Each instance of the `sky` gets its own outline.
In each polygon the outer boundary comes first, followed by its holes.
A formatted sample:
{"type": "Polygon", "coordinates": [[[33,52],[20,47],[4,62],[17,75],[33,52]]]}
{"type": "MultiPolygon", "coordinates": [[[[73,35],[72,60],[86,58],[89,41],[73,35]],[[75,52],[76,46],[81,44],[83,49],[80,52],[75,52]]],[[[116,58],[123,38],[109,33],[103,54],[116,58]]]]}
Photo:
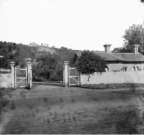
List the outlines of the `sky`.
{"type": "Polygon", "coordinates": [[[44,43],[50,46],[60,47],[62,46],[78,50],[97,50],[104,51],[103,44],[111,44],[111,50],[117,47],[122,47],[124,42],[122,37],[127,29],[134,24],[144,24],[144,3],[141,3],[140,0],[0,0],[0,41],[4,41],[11,42],[27,44],[34,42],[38,44],[44,43]]]}

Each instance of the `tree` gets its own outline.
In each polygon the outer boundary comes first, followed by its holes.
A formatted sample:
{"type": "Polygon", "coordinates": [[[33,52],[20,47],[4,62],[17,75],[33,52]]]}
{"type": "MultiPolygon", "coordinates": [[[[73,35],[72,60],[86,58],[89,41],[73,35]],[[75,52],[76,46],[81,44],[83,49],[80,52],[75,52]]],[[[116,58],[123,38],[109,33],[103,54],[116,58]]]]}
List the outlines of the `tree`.
{"type": "Polygon", "coordinates": [[[9,62],[12,61],[16,62],[16,65],[21,65],[19,66],[23,67],[25,66],[24,62],[25,63],[24,59],[29,57],[33,59],[32,56],[31,49],[27,46],[22,44],[18,44],[9,42],[4,42],[0,41],[0,53],[3,57],[4,55],[4,62],[8,64],[3,65],[4,67],[2,68],[10,68],[9,62]]]}
{"type": "Polygon", "coordinates": [[[71,63],[71,61],[75,53],[75,51],[71,49],[69,49],[65,47],[60,47],[62,48],[52,48],[56,50],[57,54],[57,56],[58,54],[60,59],[58,60],[63,63],[65,62],[63,61],[70,61],[70,65],[71,63]]]}
{"type": "Polygon", "coordinates": [[[37,63],[37,67],[39,70],[39,75],[40,75],[44,78],[48,80],[50,79],[50,78],[54,73],[56,69],[57,65],[57,61],[53,58],[52,59],[51,55],[43,55],[37,59],[38,65],[37,63]]]}
{"type": "Polygon", "coordinates": [[[88,51],[83,51],[82,54],[79,59],[77,63],[76,62],[76,66],[79,72],[83,74],[89,75],[88,80],[89,82],[90,74],[93,74],[95,72],[100,73],[105,72],[105,70],[107,67],[106,63],[104,58],[103,58],[91,51],[86,50],[88,51]]]}
{"type": "Polygon", "coordinates": [[[55,56],[57,55],[46,54],[45,55],[41,55],[37,60],[36,64],[33,65],[33,77],[34,81],[48,81],[46,80],[55,81],[62,80],[63,74],[63,64],[58,61],[58,57],[55,56]]]}
{"type": "Polygon", "coordinates": [[[133,45],[136,44],[140,45],[139,50],[140,53],[144,54],[144,29],[142,25],[134,25],[130,26],[126,31],[125,29],[125,33],[123,37],[124,39],[124,46],[121,48],[116,48],[112,51],[115,52],[123,52],[121,53],[126,52],[133,52],[133,47],[134,49],[133,45]]]}
{"type": "Polygon", "coordinates": [[[139,50],[142,54],[144,51],[144,27],[143,29],[142,25],[132,25],[130,28],[125,31],[125,35],[123,37],[127,42],[125,46],[125,48],[132,50],[133,50],[133,45],[135,44],[139,44],[140,45],[140,49],[139,50]]]}

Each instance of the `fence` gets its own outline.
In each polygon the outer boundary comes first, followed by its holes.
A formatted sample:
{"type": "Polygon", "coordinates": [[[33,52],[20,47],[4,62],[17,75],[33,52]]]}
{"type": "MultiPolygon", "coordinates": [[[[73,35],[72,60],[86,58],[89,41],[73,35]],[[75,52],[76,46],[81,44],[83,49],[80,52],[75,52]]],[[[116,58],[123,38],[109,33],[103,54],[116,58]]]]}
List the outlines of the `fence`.
{"type": "Polygon", "coordinates": [[[6,64],[9,64],[7,63],[0,62],[0,66],[1,64],[0,69],[0,87],[7,88],[12,87],[13,89],[14,85],[14,74],[12,68],[13,70],[14,64],[13,62],[10,63],[11,69],[6,69],[4,68],[6,64]]]}
{"type": "MultiPolygon", "coordinates": [[[[89,76],[87,75],[78,74],[74,75],[71,75],[70,70],[71,69],[68,64],[70,64],[66,61],[64,64],[64,75],[63,73],[64,77],[63,78],[65,87],[71,86],[71,85],[75,86],[76,85],[93,84],[99,84],[104,83],[102,84],[119,83],[144,83],[144,71],[136,71],[134,72],[135,71],[119,72],[103,72],[102,74],[98,73],[94,73],[92,76],[91,74],[89,80],[88,79],[89,76]],[[73,81],[73,82],[71,81],[72,79],[73,81]]],[[[76,68],[71,68],[74,69],[76,68]]]]}
{"type": "Polygon", "coordinates": [[[24,87],[26,87],[30,89],[32,88],[32,65],[30,61],[25,62],[27,63],[27,65],[25,69],[25,72],[21,74],[20,71],[22,69],[17,70],[16,66],[15,68],[15,64],[16,63],[12,62],[10,64],[11,69],[2,69],[1,67],[0,72],[0,87],[7,88],[16,88],[21,87],[21,85],[24,87]],[[22,77],[23,76],[25,77],[22,77]]]}
{"type": "Polygon", "coordinates": [[[84,84],[98,84],[102,83],[106,84],[115,83],[144,83],[144,71],[140,71],[134,72],[131,71],[127,72],[105,72],[101,74],[95,73],[92,75],[91,74],[88,82],[88,76],[86,75],[81,75],[81,82],[82,86],[84,84]]]}

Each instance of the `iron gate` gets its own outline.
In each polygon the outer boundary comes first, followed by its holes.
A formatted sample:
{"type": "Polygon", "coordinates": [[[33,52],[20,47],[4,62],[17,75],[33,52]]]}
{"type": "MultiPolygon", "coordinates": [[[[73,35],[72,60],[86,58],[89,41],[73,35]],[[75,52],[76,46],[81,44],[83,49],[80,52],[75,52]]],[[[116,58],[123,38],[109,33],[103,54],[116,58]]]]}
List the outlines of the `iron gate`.
{"type": "Polygon", "coordinates": [[[21,87],[26,87],[27,85],[27,67],[22,69],[15,67],[15,86],[16,88],[21,87]]]}
{"type": "Polygon", "coordinates": [[[74,67],[69,67],[69,86],[79,86],[80,84],[80,75],[76,68],[74,67]]]}

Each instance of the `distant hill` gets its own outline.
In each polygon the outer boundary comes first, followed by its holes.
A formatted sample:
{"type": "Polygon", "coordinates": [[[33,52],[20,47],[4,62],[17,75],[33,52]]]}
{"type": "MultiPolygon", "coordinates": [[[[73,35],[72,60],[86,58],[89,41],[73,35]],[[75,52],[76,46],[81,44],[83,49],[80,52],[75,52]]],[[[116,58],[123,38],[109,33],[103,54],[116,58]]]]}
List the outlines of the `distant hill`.
{"type": "Polygon", "coordinates": [[[30,43],[29,46],[32,52],[35,52],[35,56],[36,58],[39,57],[44,54],[51,54],[56,53],[56,51],[48,46],[49,45],[40,44],[42,45],[37,44],[33,42],[34,43],[30,43]]]}
{"type": "Polygon", "coordinates": [[[28,58],[28,57],[32,59],[32,61],[35,60],[42,55],[48,54],[53,56],[55,58],[61,63],[63,63],[65,61],[70,61],[71,63],[71,60],[74,54],[77,50],[67,49],[69,48],[63,47],[59,48],[53,47],[49,47],[48,45],[44,45],[44,44],[39,45],[33,42],[28,45],[12,43],[13,42],[4,42],[0,41],[0,55],[4,56],[3,60],[0,61],[3,62],[1,61],[5,62],[14,61],[17,63],[15,64],[19,64],[23,66],[24,66],[24,58],[28,58]]]}

